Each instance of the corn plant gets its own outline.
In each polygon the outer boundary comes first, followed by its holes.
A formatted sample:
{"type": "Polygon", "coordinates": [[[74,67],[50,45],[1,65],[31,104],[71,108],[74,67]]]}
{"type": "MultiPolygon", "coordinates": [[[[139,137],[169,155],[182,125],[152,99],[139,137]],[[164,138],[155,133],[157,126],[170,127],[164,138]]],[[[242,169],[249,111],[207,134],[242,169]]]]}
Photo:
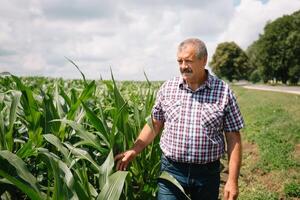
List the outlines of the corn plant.
{"type": "Polygon", "coordinates": [[[157,188],[156,183],[158,174],[160,154],[158,144],[158,139],[141,153],[131,165],[128,172],[115,172],[113,155],[131,147],[150,113],[154,102],[156,90],[160,83],[153,85],[149,81],[145,83],[116,82],[112,74],[112,81],[87,81],[82,73],[83,80],[72,80],[52,79],[39,77],[31,78],[21,78],[14,76],[0,77],[0,196],[4,199],[128,199],[154,199],[157,188]]]}

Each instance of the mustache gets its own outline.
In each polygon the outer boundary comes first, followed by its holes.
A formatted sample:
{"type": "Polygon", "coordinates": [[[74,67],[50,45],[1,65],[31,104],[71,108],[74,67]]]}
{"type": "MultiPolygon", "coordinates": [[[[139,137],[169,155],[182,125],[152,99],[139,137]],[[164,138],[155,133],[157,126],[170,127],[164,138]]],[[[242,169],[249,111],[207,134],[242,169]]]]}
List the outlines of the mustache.
{"type": "Polygon", "coordinates": [[[179,70],[182,72],[180,73],[192,73],[193,72],[191,68],[187,68],[179,70]]]}

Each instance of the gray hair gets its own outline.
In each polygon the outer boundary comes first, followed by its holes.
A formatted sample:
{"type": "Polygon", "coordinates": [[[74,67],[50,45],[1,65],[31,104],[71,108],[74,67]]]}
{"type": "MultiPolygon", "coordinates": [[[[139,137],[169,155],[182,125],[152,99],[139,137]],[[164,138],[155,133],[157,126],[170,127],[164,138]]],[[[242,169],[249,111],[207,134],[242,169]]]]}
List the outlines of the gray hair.
{"type": "Polygon", "coordinates": [[[187,45],[193,45],[196,51],[196,57],[199,59],[203,59],[201,58],[207,57],[207,49],[205,43],[199,39],[195,38],[189,38],[185,40],[180,43],[178,47],[178,52],[180,52],[185,48],[186,48],[187,45]]]}

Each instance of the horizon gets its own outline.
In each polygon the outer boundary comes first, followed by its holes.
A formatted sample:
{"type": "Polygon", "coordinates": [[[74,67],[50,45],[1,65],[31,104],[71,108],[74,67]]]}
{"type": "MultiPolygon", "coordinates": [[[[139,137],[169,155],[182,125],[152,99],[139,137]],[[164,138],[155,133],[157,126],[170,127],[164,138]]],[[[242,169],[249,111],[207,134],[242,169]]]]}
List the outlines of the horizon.
{"type": "MultiPolygon", "coordinates": [[[[157,0],[150,3],[146,1],[135,1],[125,2],[120,0],[104,1],[91,0],[88,5],[84,0],[48,1],[44,0],[38,1],[33,0],[22,2],[15,0],[8,1],[0,0],[1,4],[0,13],[0,72],[8,71],[18,76],[28,76],[61,77],[69,79],[80,79],[81,75],[65,57],[69,58],[77,64],[88,79],[110,79],[110,67],[114,72],[115,80],[145,80],[143,73],[145,72],[151,81],[166,80],[180,75],[176,59],[177,45],[183,40],[189,37],[197,37],[206,43],[208,51],[208,63],[219,43],[233,41],[244,50],[256,40],[263,30],[266,23],[284,15],[289,15],[296,11],[300,8],[300,0],[234,0],[230,1],[224,0],[208,0],[202,1],[190,0],[183,2],[178,0],[174,1],[165,1],[157,0]]],[[[208,64],[206,68],[210,69],[208,64]]]]}

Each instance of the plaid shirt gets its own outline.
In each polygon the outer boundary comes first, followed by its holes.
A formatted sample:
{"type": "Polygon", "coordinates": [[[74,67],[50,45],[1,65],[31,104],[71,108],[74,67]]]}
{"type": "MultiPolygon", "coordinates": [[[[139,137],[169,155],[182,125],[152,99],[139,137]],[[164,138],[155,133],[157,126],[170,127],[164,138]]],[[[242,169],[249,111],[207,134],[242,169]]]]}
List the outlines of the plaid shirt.
{"type": "Polygon", "coordinates": [[[178,162],[203,164],[218,160],[225,153],[225,145],[223,132],[231,132],[238,131],[245,125],[234,95],[232,91],[225,82],[213,76],[207,72],[209,79],[195,91],[192,91],[183,80],[182,78],[177,77],[164,83],[161,87],[158,92],[156,101],[152,111],[152,117],[157,120],[164,122],[164,129],[161,136],[160,145],[163,153],[169,158],[178,162]]]}

